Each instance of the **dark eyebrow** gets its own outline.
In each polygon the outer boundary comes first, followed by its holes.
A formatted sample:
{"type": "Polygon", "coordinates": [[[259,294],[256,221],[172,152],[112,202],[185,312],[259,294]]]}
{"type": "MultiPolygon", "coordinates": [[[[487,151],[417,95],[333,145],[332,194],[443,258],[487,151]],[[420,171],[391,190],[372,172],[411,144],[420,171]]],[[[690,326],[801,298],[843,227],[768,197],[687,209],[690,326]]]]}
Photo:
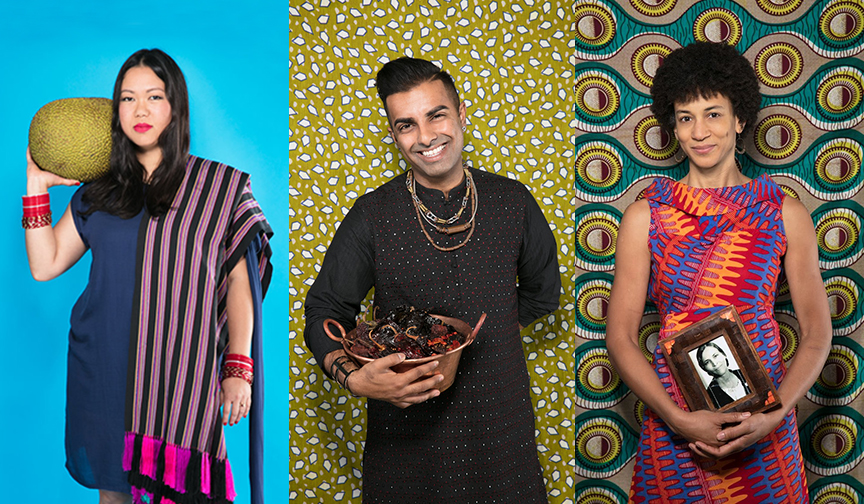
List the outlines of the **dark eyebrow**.
{"type": "MultiPolygon", "coordinates": [[[[160,87],[156,87],[145,90],[145,92],[160,91],[164,92],[164,89],[160,87]]],[[[134,93],[134,91],[129,89],[121,89],[121,92],[130,92],[134,93]]]]}
{"type": "MultiPolygon", "coordinates": [[[[430,118],[442,110],[447,110],[450,108],[446,105],[440,105],[425,113],[426,118],[430,118]]],[[[404,124],[413,125],[417,122],[412,118],[398,118],[393,120],[393,126],[396,126],[398,124],[404,124]]]]}
{"type": "Polygon", "coordinates": [[[450,108],[449,107],[445,105],[440,105],[427,112],[426,117],[431,117],[442,110],[446,110],[450,108]]]}
{"type": "Polygon", "coordinates": [[[394,127],[400,124],[414,125],[417,122],[412,118],[396,118],[398,119],[394,119],[393,124],[394,127]]]}
{"type": "MultiPolygon", "coordinates": [[[[725,108],[721,105],[713,105],[703,110],[706,111],[711,111],[714,109],[721,109],[725,108]]],[[[684,109],[680,109],[674,112],[677,114],[680,113],[685,113],[689,114],[692,113],[688,110],[684,109]]]]}

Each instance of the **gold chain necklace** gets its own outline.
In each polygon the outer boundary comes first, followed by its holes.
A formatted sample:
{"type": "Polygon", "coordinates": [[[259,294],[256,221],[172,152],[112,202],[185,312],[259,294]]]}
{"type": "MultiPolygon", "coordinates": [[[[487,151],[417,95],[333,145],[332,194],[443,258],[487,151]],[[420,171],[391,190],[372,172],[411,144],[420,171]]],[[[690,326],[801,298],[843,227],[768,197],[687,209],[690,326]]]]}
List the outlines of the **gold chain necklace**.
{"type": "Polygon", "coordinates": [[[416,192],[416,181],[413,176],[413,172],[409,170],[406,180],[406,185],[412,196],[415,206],[419,206],[421,213],[426,219],[429,224],[438,229],[438,225],[446,225],[454,223],[460,218],[468,203],[471,192],[471,176],[466,166],[463,165],[463,171],[466,177],[466,193],[462,200],[461,206],[457,213],[446,220],[438,217],[423,204],[416,192]]]}
{"type": "MultiPolygon", "coordinates": [[[[463,210],[466,205],[470,195],[472,203],[472,213],[471,217],[467,223],[457,226],[447,227],[430,224],[440,233],[449,235],[459,233],[470,230],[465,240],[461,243],[452,247],[442,247],[436,244],[425,228],[421,211],[421,207],[425,208],[416,196],[414,189],[414,182],[412,172],[408,172],[406,182],[409,191],[412,195],[412,202],[423,233],[427,239],[436,250],[447,252],[456,250],[466,245],[472,236],[474,231],[474,224],[478,203],[477,190],[473,178],[467,168],[463,167],[466,175],[466,196],[463,200],[463,210]]],[[[461,215],[462,209],[458,214],[461,215]]]]}

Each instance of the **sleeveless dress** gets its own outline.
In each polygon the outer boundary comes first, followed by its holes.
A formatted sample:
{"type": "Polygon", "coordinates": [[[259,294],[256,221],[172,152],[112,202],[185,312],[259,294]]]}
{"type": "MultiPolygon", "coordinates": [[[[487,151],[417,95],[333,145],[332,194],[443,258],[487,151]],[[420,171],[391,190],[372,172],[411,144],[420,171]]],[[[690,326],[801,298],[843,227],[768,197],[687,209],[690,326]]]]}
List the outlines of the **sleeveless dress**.
{"type": "MultiPolygon", "coordinates": [[[[781,340],[774,314],[775,295],[782,257],[786,250],[786,236],[782,219],[783,191],[766,174],[743,185],[716,189],[693,188],[668,179],[656,179],[646,191],[651,211],[649,242],[652,259],[648,295],[658,308],[662,322],[660,336],[661,340],[729,305],[735,306],[764,366],[777,388],[787,372],[781,356],[781,340]]],[[[697,503],[803,503],[809,500],[794,408],[772,433],[743,451],[717,461],[694,456],[683,437],[675,434],[655,412],[646,408],[638,447],[630,495],[630,502],[697,503]]],[[[652,363],[662,384],[679,407],[686,409],[685,401],[657,345],[652,363]]]]}

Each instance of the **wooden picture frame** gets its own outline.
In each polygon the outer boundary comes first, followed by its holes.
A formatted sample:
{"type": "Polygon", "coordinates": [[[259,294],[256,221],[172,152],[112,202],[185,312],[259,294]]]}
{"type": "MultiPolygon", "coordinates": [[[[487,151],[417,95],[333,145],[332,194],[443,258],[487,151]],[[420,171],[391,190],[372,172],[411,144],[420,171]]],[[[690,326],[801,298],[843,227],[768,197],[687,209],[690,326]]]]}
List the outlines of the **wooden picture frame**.
{"type": "Polygon", "coordinates": [[[690,410],[708,410],[722,412],[760,412],[781,406],[781,400],[746,331],[735,308],[729,306],[699,322],[692,325],[669,338],[658,341],[661,350],[690,410]]]}

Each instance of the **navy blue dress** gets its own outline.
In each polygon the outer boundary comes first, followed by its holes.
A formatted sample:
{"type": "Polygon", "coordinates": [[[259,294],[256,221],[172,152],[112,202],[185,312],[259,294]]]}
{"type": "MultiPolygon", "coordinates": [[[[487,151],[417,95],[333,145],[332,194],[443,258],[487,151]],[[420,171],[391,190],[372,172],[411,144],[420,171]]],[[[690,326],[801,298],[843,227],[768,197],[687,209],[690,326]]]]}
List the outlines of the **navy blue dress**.
{"type": "Polygon", "coordinates": [[[131,489],[122,467],[126,382],[132,308],[135,280],[135,264],[138,232],[143,212],[130,219],[123,219],[104,212],[95,212],[85,217],[78,213],[86,208],[81,199],[88,186],[84,185],[75,193],[70,204],[74,222],[81,239],[93,255],[88,285],[72,309],[68,357],[66,421],[66,442],[67,468],[73,478],[84,487],[129,493],[131,489]]]}

